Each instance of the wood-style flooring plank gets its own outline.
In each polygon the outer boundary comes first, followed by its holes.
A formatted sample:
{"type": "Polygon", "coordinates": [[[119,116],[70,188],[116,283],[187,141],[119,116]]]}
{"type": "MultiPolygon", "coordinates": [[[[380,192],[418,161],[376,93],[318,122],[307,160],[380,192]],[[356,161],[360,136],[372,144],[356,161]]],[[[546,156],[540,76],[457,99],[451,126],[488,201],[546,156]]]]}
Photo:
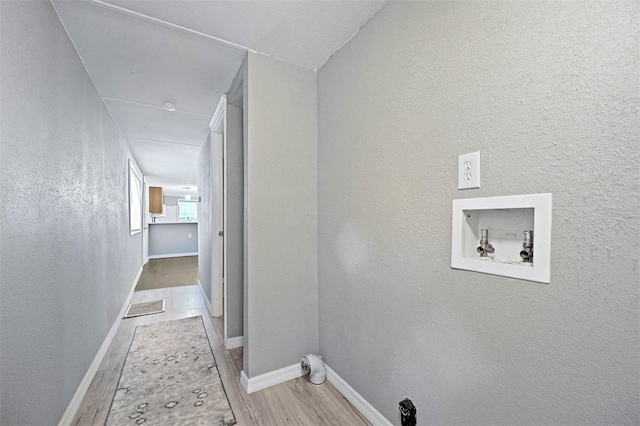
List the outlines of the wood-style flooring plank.
{"type": "Polygon", "coordinates": [[[223,317],[210,318],[198,286],[181,286],[135,292],[131,303],[139,303],[160,299],[166,300],[164,313],[123,319],[107,352],[73,421],[72,425],[104,425],[117,387],[136,326],[201,315],[227,396],[239,426],[268,425],[365,425],[369,424],[329,382],[319,385],[310,384],[308,377],[302,377],[250,394],[245,392],[240,383],[243,358],[242,348],[226,350],[223,340],[223,317]]]}

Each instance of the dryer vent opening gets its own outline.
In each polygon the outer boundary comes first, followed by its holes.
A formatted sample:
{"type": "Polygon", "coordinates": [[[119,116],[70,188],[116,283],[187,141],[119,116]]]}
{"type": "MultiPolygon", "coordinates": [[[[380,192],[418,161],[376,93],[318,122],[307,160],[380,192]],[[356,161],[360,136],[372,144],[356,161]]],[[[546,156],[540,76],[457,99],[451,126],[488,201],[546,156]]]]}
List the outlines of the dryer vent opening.
{"type": "Polygon", "coordinates": [[[311,383],[318,385],[323,384],[325,380],[326,376],[326,368],[322,360],[321,356],[310,354],[309,355],[303,356],[301,360],[301,366],[306,373],[310,375],[310,379],[311,383]]]}

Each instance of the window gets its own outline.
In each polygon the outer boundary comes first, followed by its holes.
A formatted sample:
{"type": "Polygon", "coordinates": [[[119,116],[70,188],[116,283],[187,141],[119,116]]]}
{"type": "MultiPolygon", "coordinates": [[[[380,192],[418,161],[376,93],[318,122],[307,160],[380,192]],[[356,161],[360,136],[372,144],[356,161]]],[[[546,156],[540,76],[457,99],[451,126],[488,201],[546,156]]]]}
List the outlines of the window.
{"type": "Polygon", "coordinates": [[[197,222],[197,201],[179,200],[178,203],[178,222],[197,222]]]}
{"type": "Polygon", "coordinates": [[[142,182],[140,177],[135,169],[131,160],[129,160],[128,188],[129,190],[129,206],[130,228],[130,236],[141,232],[142,226],[142,182]]]}

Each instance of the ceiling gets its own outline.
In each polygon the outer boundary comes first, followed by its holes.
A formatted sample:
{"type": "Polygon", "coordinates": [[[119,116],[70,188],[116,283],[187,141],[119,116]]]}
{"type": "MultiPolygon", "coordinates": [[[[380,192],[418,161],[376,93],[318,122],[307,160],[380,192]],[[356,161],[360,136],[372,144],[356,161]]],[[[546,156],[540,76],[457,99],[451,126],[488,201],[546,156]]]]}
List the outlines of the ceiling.
{"type": "Polygon", "coordinates": [[[158,1],[147,0],[106,0],[105,2],[166,21],[216,37],[306,68],[318,69],[338,50],[379,10],[383,7],[387,0],[250,0],[243,1],[231,0],[204,1],[192,0],[158,1]]]}
{"type": "Polygon", "coordinates": [[[331,0],[247,1],[145,0],[93,0],[85,1],[51,0],[58,14],[115,123],[127,141],[143,173],[157,185],[178,187],[197,184],[197,157],[209,130],[208,126],[222,94],[227,91],[248,48],[307,68],[317,69],[346,42],[385,4],[387,0],[363,0],[353,1],[331,0]],[[165,101],[176,105],[173,112],[162,109],[165,101]]]}

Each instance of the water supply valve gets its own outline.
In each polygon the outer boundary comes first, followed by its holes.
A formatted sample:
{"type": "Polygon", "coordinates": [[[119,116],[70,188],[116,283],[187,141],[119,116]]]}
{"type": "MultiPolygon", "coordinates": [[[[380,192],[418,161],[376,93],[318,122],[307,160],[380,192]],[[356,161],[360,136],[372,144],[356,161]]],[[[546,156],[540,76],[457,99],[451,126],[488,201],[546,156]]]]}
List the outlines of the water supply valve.
{"type": "Polygon", "coordinates": [[[523,231],[523,248],[520,255],[524,262],[531,263],[533,262],[533,231],[523,231]]]}
{"type": "Polygon", "coordinates": [[[488,229],[481,229],[481,235],[479,243],[479,247],[477,249],[479,256],[484,258],[488,257],[488,253],[494,253],[495,251],[494,247],[488,242],[488,229]]]}

